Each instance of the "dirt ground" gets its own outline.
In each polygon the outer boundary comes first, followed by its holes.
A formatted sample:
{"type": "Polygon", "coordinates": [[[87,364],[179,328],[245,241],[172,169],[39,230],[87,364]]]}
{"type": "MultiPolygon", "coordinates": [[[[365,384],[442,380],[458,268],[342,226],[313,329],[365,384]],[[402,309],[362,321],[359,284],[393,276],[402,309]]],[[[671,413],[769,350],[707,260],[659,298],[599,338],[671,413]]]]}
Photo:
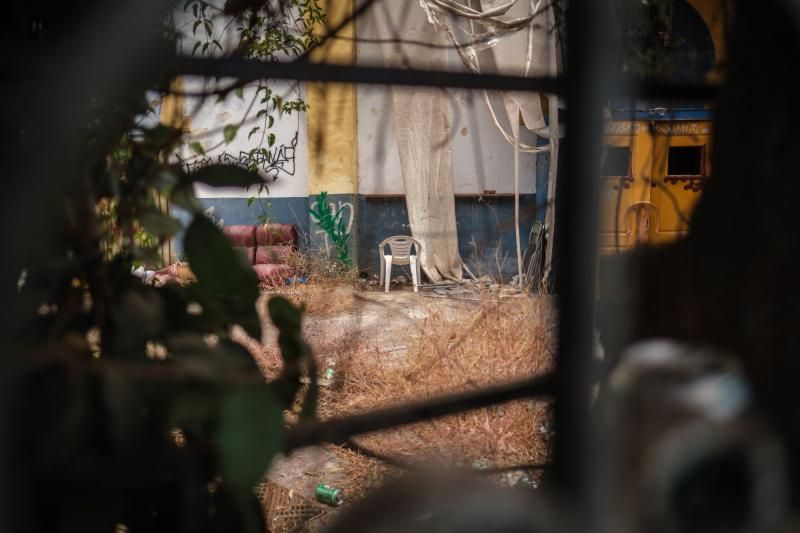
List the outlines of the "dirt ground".
{"type": "MultiPolygon", "coordinates": [[[[406,286],[386,293],[364,285],[359,288],[344,285],[298,286],[277,291],[293,301],[307,304],[303,331],[317,359],[322,380],[319,415],[322,419],[336,418],[373,409],[532,376],[548,371],[552,362],[554,315],[549,297],[520,295],[511,291],[477,285],[444,296],[425,289],[416,294],[406,286]],[[330,382],[322,376],[327,369],[334,375],[330,382]]],[[[340,510],[315,502],[314,487],[321,482],[344,490],[345,507],[405,470],[365,455],[373,452],[411,466],[430,465],[478,470],[547,463],[549,454],[549,405],[543,400],[524,400],[358,437],[353,445],[328,445],[304,449],[277,460],[269,472],[265,503],[268,526],[275,531],[289,531],[301,526],[315,530],[329,521],[340,510]]],[[[259,343],[243,338],[268,380],[278,374],[281,360],[276,345],[277,332],[266,317],[266,303],[274,292],[265,292],[259,304],[264,320],[264,336],[259,343]]],[[[541,471],[534,468],[520,468],[490,476],[500,484],[537,487],[541,471]]]]}

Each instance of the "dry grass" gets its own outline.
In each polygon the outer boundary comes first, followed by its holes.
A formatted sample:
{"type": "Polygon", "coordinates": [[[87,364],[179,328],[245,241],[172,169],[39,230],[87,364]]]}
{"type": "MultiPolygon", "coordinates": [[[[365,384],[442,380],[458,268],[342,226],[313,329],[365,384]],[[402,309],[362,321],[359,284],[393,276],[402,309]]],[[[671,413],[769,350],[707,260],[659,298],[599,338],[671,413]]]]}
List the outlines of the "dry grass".
{"type": "Polygon", "coordinates": [[[335,261],[330,261],[324,252],[316,250],[297,250],[292,252],[287,261],[292,268],[296,277],[306,279],[305,283],[296,283],[289,285],[276,285],[264,284],[262,288],[274,294],[281,294],[297,305],[304,304],[309,314],[319,314],[343,312],[353,305],[352,290],[356,284],[358,273],[355,267],[347,266],[335,261]]]}
{"type": "Polygon", "coordinates": [[[308,278],[310,282],[326,284],[354,284],[358,276],[357,268],[351,265],[346,265],[337,261],[330,260],[329,253],[323,250],[307,249],[309,250],[296,250],[289,257],[287,261],[292,268],[301,275],[308,278]]]}
{"type": "Polygon", "coordinates": [[[343,489],[348,502],[356,502],[381,486],[389,479],[393,479],[403,474],[402,469],[388,465],[382,461],[361,454],[346,447],[329,445],[329,450],[335,454],[337,464],[341,469],[344,479],[337,483],[337,487],[343,489]]]}
{"type": "MultiPolygon", "coordinates": [[[[403,323],[381,316],[395,311],[378,309],[381,320],[368,331],[359,330],[357,321],[339,322],[360,313],[362,303],[349,286],[321,283],[284,287],[278,292],[307,306],[306,337],[317,357],[320,374],[329,366],[334,366],[336,376],[331,387],[321,387],[319,418],[328,419],[459,391],[464,391],[546,373],[552,368],[555,314],[548,296],[497,300],[497,294],[486,293],[480,302],[461,302],[421,297],[412,300],[422,317],[403,323]],[[378,335],[405,346],[405,350],[392,351],[387,342],[375,342],[378,335]]],[[[544,400],[521,400],[359,437],[356,441],[365,448],[410,464],[435,464],[470,468],[476,460],[489,468],[548,462],[550,406],[544,400]]],[[[402,470],[342,447],[330,446],[346,479],[339,484],[351,502],[402,470]]],[[[248,346],[268,379],[276,377],[282,364],[274,342],[267,338],[264,345],[253,342],[248,346]]],[[[505,477],[496,476],[501,483],[510,483],[505,477]]],[[[261,302],[265,309],[268,293],[261,302]]]]}
{"type": "MultiPolygon", "coordinates": [[[[518,300],[513,305],[484,302],[465,319],[455,321],[434,304],[429,317],[420,325],[419,338],[403,360],[389,362],[373,352],[351,354],[337,362],[337,370],[341,375],[340,387],[323,392],[319,414],[325,418],[368,411],[375,408],[428,398],[541,374],[549,371],[552,365],[552,311],[549,302],[544,298],[518,300]]],[[[489,468],[547,462],[549,450],[549,407],[546,401],[525,400],[459,414],[360,437],[357,442],[368,449],[406,462],[468,467],[476,460],[489,468]]],[[[353,478],[362,480],[344,489],[359,492],[363,480],[372,485],[396,469],[373,470],[370,458],[363,463],[349,458],[353,478]]]]}
{"type": "Polygon", "coordinates": [[[282,295],[296,305],[304,304],[309,315],[327,315],[344,312],[353,308],[355,302],[352,285],[347,285],[325,282],[318,282],[305,284],[295,284],[276,289],[273,293],[282,295]]]}

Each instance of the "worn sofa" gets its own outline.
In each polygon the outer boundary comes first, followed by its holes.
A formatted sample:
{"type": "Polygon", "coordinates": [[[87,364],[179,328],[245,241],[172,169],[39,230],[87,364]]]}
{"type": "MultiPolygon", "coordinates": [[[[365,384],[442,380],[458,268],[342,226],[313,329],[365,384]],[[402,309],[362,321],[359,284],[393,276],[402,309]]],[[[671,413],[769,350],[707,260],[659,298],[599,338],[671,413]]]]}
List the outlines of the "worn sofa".
{"type": "Polygon", "coordinates": [[[228,225],[223,227],[223,231],[232,244],[234,248],[245,256],[262,282],[275,284],[292,275],[293,269],[288,263],[289,258],[296,249],[298,240],[298,232],[293,224],[261,224],[259,225],[228,225]]]}

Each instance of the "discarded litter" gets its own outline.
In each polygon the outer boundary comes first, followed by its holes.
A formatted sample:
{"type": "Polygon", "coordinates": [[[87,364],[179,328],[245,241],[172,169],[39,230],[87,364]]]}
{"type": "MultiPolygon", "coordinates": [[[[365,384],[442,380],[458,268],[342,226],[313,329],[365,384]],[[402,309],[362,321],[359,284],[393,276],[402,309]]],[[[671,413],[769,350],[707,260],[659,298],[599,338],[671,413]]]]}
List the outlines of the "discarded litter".
{"type": "Polygon", "coordinates": [[[340,489],[321,483],[316,486],[315,493],[317,500],[323,503],[334,506],[339,506],[344,502],[343,491],[340,489]]]}
{"type": "MultiPolygon", "coordinates": [[[[316,385],[324,387],[330,387],[333,380],[325,377],[316,379],[316,385]]],[[[302,384],[307,385],[311,383],[311,379],[306,376],[301,376],[298,381],[302,384]]]]}
{"type": "Polygon", "coordinates": [[[328,380],[332,380],[334,376],[334,369],[330,367],[327,367],[324,373],[324,378],[328,380]]]}
{"type": "Polygon", "coordinates": [[[472,468],[476,470],[486,470],[488,467],[488,462],[484,459],[477,459],[472,462],[472,468]]]}
{"type": "Polygon", "coordinates": [[[288,277],[290,278],[286,278],[285,283],[286,285],[297,284],[307,283],[308,279],[309,278],[303,277],[288,277]]]}

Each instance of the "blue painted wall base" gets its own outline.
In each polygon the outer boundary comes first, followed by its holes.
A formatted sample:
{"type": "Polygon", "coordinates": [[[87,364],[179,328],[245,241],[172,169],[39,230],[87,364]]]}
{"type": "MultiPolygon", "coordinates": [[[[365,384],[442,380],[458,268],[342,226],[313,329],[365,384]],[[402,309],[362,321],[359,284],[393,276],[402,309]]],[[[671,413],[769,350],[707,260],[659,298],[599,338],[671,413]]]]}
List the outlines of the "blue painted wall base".
{"type": "MultiPolygon", "coordinates": [[[[475,196],[456,197],[456,215],[459,251],[467,266],[478,276],[486,274],[494,276],[500,275],[506,280],[516,273],[516,247],[514,221],[514,196],[475,196]]],[[[377,246],[384,238],[395,235],[411,235],[404,196],[398,196],[330,195],[329,199],[337,209],[342,207],[351,232],[352,256],[360,271],[369,275],[378,273],[379,264],[377,246]]],[[[222,220],[225,225],[240,224],[258,224],[265,215],[272,222],[296,224],[300,237],[300,248],[307,250],[323,250],[325,235],[309,217],[309,205],[316,199],[312,197],[305,197],[257,199],[248,206],[248,198],[204,198],[200,200],[205,208],[213,207],[213,218],[217,221],[222,220]]],[[[526,246],[533,221],[544,219],[544,205],[537,203],[537,195],[526,194],[520,196],[520,228],[523,251],[526,246]]],[[[178,258],[183,260],[181,237],[176,238],[175,247],[178,258]]]]}

